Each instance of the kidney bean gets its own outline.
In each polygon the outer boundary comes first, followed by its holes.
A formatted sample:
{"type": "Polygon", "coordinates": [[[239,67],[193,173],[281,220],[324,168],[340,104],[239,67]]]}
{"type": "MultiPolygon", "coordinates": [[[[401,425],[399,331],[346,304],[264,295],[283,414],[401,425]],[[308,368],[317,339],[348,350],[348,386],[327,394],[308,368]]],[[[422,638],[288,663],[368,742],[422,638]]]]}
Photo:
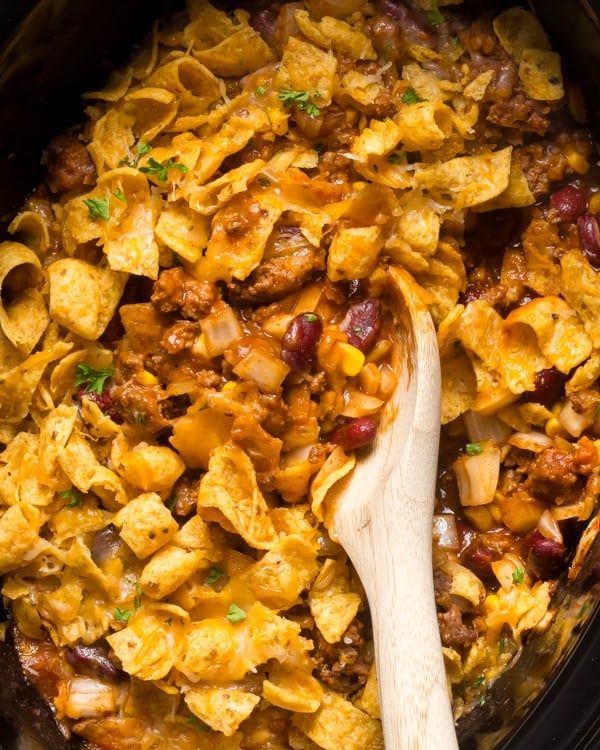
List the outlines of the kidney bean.
{"type": "Polygon", "coordinates": [[[557,213],[560,220],[570,222],[574,221],[585,212],[587,203],[586,196],[584,189],[576,185],[568,184],[557,190],[550,196],[550,205],[557,213]]]}
{"type": "Polygon", "coordinates": [[[524,395],[526,401],[541,404],[544,406],[549,407],[561,397],[567,376],[554,367],[537,372],[535,379],[535,389],[529,392],[524,395]]]}
{"type": "Polygon", "coordinates": [[[94,562],[99,565],[115,555],[122,543],[117,528],[111,524],[106,527],[96,532],[92,538],[91,547],[91,556],[94,562]]]}
{"type": "Polygon", "coordinates": [[[313,313],[304,313],[297,316],[290,322],[282,341],[282,359],[293,371],[306,371],[310,368],[318,341],[322,332],[322,323],[319,317],[313,313]]]}
{"type": "Polygon", "coordinates": [[[577,224],[578,224],[579,239],[582,251],[584,255],[590,264],[596,271],[600,271],[600,228],[598,222],[598,218],[592,214],[586,213],[578,218],[577,224]]]}
{"type": "Polygon", "coordinates": [[[347,335],[349,343],[364,352],[368,351],[374,344],[379,334],[381,323],[381,305],[378,299],[369,298],[356,303],[350,307],[340,327],[347,335]]]}
{"type": "Polygon", "coordinates": [[[351,420],[337,428],[327,436],[327,440],[340,446],[345,450],[349,451],[364,447],[370,444],[374,441],[377,431],[377,424],[371,417],[360,417],[351,420]]]}
{"type": "Polygon", "coordinates": [[[67,647],[65,651],[67,660],[72,667],[80,674],[97,677],[113,682],[117,682],[127,679],[127,675],[112,662],[109,658],[106,649],[100,646],[92,646],[78,645],[74,647],[67,647]]]}
{"type": "Polygon", "coordinates": [[[600,561],[596,561],[590,567],[588,576],[585,581],[591,586],[600,583],[600,561]]]}
{"type": "Polygon", "coordinates": [[[525,559],[528,572],[533,576],[543,580],[556,577],[559,573],[565,558],[566,549],[564,545],[554,540],[545,538],[539,531],[533,530],[525,539],[522,543],[522,552],[525,559]]]}
{"type": "Polygon", "coordinates": [[[489,583],[494,581],[495,579],[491,564],[500,557],[486,546],[476,541],[466,549],[463,555],[463,563],[470,569],[482,580],[489,583]]]}
{"type": "Polygon", "coordinates": [[[263,8],[252,12],[250,16],[249,23],[261,36],[270,46],[275,46],[275,35],[277,20],[277,13],[271,8],[263,8]]]}

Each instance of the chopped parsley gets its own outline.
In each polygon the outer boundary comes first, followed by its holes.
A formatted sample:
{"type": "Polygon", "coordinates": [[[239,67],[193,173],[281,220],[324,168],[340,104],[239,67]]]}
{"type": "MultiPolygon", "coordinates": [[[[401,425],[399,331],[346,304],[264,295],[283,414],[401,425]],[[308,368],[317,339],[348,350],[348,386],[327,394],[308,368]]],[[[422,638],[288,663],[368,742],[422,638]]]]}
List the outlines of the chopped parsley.
{"type": "Polygon", "coordinates": [[[387,157],[387,161],[392,164],[395,165],[401,164],[404,160],[405,156],[404,152],[397,152],[391,154],[387,157]]]}
{"type": "Polygon", "coordinates": [[[59,497],[63,498],[68,500],[65,507],[72,508],[78,506],[81,502],[81,497],[77,491],[73,488],[63,491],[59,493],[59,497]]]}
{"type": "Polygon", "coordinates": [[[449,39],[451,46],[456,48],[458,46],[459,42],[459,40],[458,36],[454,35],[451,35],[449,39]]]}
{"type": "Polygon", "coordinates": [[[472,684],[472,687],[476,689],[477,688],[481,687],[484,683],[485,682],[485,678],[482,674],[480,676],[476,678],[472,684]]]}
{"type": "Polygon", "coordinates": [[[136,424],[141,425],[145,424],[147,415],[142,411],[135,411],[134,414],[134,420],[136,424]]]}
{"type": "Polygon", "coordinates": [[[109,203],[108,198],[91,198],[82,200],[88,209],[90,218],[97,219],[109,220],[109,203]]]}
{"type": "Polygon", "coordinates": [[[152,146],[149,144],[141,142],[136,143],[136,151],[139,156],[144,155],[150,151],[152,150],[152,146]]]}
{"type": "Polygon", "coordinates": [[[478,702],[478,706],[482,707],[486,704],[486,700],[485,696],[482,695],[479,700],[478,702]]]}
{"type": "Polygon", "coordinates": [[[119,608],[114,609],[114,619],[120,622],[127,623],[133,614],[131,610],[122,610],[119,608]]]}
{"type": "Polygon", "coordinates": [[[260,85],[256,87],[255,91],[256,95],[260,96],[264,96],[267,92],[267,90],[264,86],[260,85]]]}
{"type": "Polygon", "coordinates": [[[318,320],[318,316],[314,313],[308,312],[303,315],[304,319],[309,322],[314,322],[318,320]]]}
{"type": "Polygon", "coordinates": [[[126,203],[126,199],[125,195],[121,189],[117,189],[111,194],[120,201],[126,203]]]}
{"type": "Polygon", "coordinates": [[[270,180],[263,176],[258,177],[258,181],[261,187],[266,188],[270,186],[271,184],[270,180]]]}
{"type": "MultiPolygon", "coordinates": [[[[278,95],[285,107],[290,107],[294,106],[298,109],[306,112],[312,118],[320,117],[320,110],[315,104],[310,101],[310,95],[308,91],[284,90],[279,91],[278,95]]],[[[313,99],[319,99],[321,96],[320,92],[315,91],[311,94],[313,99]]]]}
{"type": "Polygon", "coordinates": [[[512,580],[515,585],[521,584],[524,580],[525,572],[524,568],[519,567],[512,571],[512,580]]]}
{"type": "Polygon", "coordinates": [[[424,101],[416,92],[412,87],[406,90],[402,96],[403,103],[408,104],[413,104],[424,101]]]}
{"type": "Polygon", "coordinates": [[[223,575],[223,571],[219,567],[216,566],[209,568],[206,580],[206,584],[212,585],[218,581],[223,575]]]}
{"type": "Polygon", "coordinates": [[[135,147],[137,155],[136,160],[124,159],[119,160],[119,166],[124,166],[133,168],[137,168],[138,163],[141,156],[147,153],[152,150],[152,145],[141,142],[138,142],[135,147]]]}
{"type": "Polygon", "coordinates": [[[203,722],[195,716],[191,716],[186,719],[186,724],[191,727],[192,727],[198,731],[205,732],[209,731],[209,727],[203,722]]]}
{"type": "Polygon", "coordinates": [[[134,604],[135,610],[139,609],[141,605],[142,590],[138,582],[136,582],[135,587],[136,594],[134,600],[134,604]]]}
{"type": "Polygon", "coordinates": [[[445,22],[445,19],[442,13],[440,12],[436,2],[432,2],[432,9],[426,14],[430,24],[434,26],[438,26],[445,22]]]}
{"type": "Polygon", "coordinates": [[[162,182],[167,181],[169,171],[172,169],[176,169],[185,174],[188,170],[188,167],[171,159],[165,160],[161,163],[157,162],[154,158],[150,158],[146,166],[140,167],[139,169],[143,174],[156,175],[157,179],[162,182]]]}
{"type": "Polygon", "coordinates": [[[232,603],[225,618],[230,622],[235,624],[236,623],[245,620],[247,616],[245,611],[236,604],[232,603]]]}
{"type": "Polygon", "coordinates": [[[467,456],[474,456],[483,453],[483,449],[480,443],[467,443],[465,449],[467,456]]]}
{"type": "Polygon", "coordinates": [[[593,419],[596,420],[600,414],[600,403],[599,403],[597,404],[596,404],[593,415],[593,419]]]}
{"type": "Polygon", "coordinates": [[[112,376],[113,372],[113,368],[105,368],[97,370],[85,363],[80,363],[76,366],[75,379],[75,385],[84,387],[86,392],[100,395],[105,387],[106,380],[112,376]]]}
{"type": "Polygon", "coordinates": [[[499,652],[501,655],[505,653],[506,649],[506,640],[503,636],[499,639],[498,648],[499,652]]]}

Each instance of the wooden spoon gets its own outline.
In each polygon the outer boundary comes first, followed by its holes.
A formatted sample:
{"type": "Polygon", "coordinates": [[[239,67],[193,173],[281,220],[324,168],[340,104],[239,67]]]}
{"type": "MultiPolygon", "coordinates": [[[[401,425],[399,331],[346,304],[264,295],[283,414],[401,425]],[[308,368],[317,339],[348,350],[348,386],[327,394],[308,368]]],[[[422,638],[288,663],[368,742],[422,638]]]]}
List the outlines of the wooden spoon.
{"type": "Polygon", "coordinates": [[[330,527],[334,538],[343,545],[360,577],[369,601],[373,624],[381,710],[386,750],[452,750],[458,747],[452,718],[435,608],[432,563],[432,521],[439,440],[441,384],[439,357],[435,331],[429,313],[417,294],[415,282],[402,269],[389,269],[390,290],[398,312],[397,341],[395,364],[399,383],[384,413],[377,441],[368,455],[360,460],[346,482],[336,488],[330,527]]]}

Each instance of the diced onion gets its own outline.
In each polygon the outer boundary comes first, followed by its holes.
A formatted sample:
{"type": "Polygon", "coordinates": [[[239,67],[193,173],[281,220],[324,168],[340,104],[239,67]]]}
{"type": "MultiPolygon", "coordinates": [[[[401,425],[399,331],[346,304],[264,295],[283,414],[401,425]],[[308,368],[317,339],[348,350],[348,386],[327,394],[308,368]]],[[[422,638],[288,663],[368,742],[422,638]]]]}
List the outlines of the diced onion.
{"type": "Polygon", "coordinates": [[[494,415],[487,416],[471,411],[464,413],[464,420],[470,443],[477,443],[489,440],[499,445],[505,443],[511,433],[511,428],[494,415]]]}
{"type": "Polygon", "coordinates": [[[219,311],[212,314],[203,319],[201,323],[205,346],[211,357],[219,356],[235,342],[242,334],[242,330],[235,313],[230,306],[224,306],[219,311]]]}
{"type": "Polygon", "coordinates": [[[474,456],[463,456],[456,461],[453,466],[458,482],[460,501],[463,506],[475,506],[488,504],[493,501],[499,477],[500,463],[500,453],[497,448],[487,447],[482,453],[474,456]]]}
{"type": "Polygon", "coordinates": [[[279,358],[267,352],[254,348],[234,367],[234,373],[239,377],[254,382],[261,391],[267,393],[277,393],[283,381],[291,369],[279,358]]]}
{"type": "Polygon", "coordinates": [[[512,445],[520,449],[530,451],[535,453],[539,453],[552,445],[552,439],[543,433],[535,431],[527,432],[528,433],[519,432],[512,435],[508,442],[512,445]]]}
{"type": "Polygon", "coordinates": [[[545,510],[540,519],[537,526],[537,530],[546,538],[557,542],[563,545],[563,537],[559,526],[551,512],[549,510],[545,510]]]}
{"type": "Polygon", "coordinates": [[[84,677],[80,677],[70,680],[65,708],[67,716],[74,719],[98,717],[114,712],[116,708],[116,698],[114,689],[110,686],[95,679],[84,677]]]}
{"type": "Polygon", "coordinates": [[[460,546],[455,516],[452,514],[433,515],[433,536],[439,548],[452,550],[458,550],[460,546]]]}
{"type": "Polygon", "coordinates": [[[348,389],[344,393],[344,398],[345,406],[341,413],[344,417],[356,418],[373,414],[377,412],[382,407],[384,402],[380,399],[363,393],[357,390],[348,389]]]}
{"type": "Polygon", "coordinates": [[[492,570],[498,581],[503,588],[508,590],[514,586],[515,582],[513,578],[513,573],[518,569],[524,570],[525,567],[521,560],[514,554],[509,553],[504,555],[502,559],[491,563],[492,570]]]}
{"type": "Polygon", "coordinates": [[[575,411],[568,400],[560,413],[558,419],[561,424],[568,433],[574,437],[579,437],[582,433],[591,423],[590,419],[584,414],[580,414],[575,411]]]}

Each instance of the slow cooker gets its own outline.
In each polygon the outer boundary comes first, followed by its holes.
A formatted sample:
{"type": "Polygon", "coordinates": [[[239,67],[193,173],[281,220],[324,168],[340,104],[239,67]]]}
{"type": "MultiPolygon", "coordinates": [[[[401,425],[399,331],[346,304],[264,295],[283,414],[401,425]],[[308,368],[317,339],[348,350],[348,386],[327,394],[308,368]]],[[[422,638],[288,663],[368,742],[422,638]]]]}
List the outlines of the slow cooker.
{"type": "MultiPolygon", "coordinates": [[[[157,16],[166,16],[181,4],[174,0],[122,0],[118,4],[100,0],[0,0],[0,224],[4,225],[35,185],[40,172],[39,155],[50,138],[80,119],[80,93],[100,87],[110,71],[123,62],[137,41],[141,40],[157,16]]],[[[539,660],[540,652],[553,646],[531,639],[517,669],[511,670],[494,688],[493,699],[486,711],[474,712],[459,722],[458,732],[462,750],[597,750],[600,746],[600,613],[597,606],[582,629],[574,635],[568,651],[557,662],[541,691],[534,689],[526,700],[515,700],[518,684],[527,678],[527,670],[539,660]]],[[[600,0],[541,0],[531,3],[548,30],[569,71],[587,90],[587,103],[596,131],[600,122],[600,0]]],[[[0,750],[54,750],[71,747],[54,734],[47,709],[29,687],[14,690],[16,665],[0,651],[0,750]]],[[[568,599],[570,592],[565,589],[560,595],[568,599]]],[[[0,612],[0,620],[10,616],[0,612]]]]}

